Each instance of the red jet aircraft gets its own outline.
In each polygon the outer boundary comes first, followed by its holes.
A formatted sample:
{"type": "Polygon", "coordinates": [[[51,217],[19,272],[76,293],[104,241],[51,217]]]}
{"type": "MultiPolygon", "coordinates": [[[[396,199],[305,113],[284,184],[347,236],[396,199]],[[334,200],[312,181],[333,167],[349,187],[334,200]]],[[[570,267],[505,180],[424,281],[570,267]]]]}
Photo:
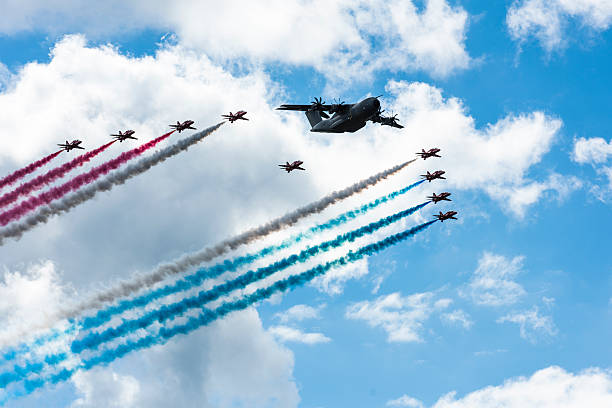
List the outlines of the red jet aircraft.
{"type": "Polygon", "coordinates": [[[79,140],[74,140],[71,142],[66,141],[65,144],[58,144],[58,146],[63,148],[67,152],[73,149],[82,149],[84,150],[85,149],[79,145],[83,142],[79,140]]]}
{"type": "Polygon", "coordinates": [[[434,192],[432,196],[430,196],[426,197],[434,203],[434,204],[439,202],[442,201],[453,201],[447,197],[449,197],[452,194],[447,192],[443,192],[438,195],[437,196],[434,192]]]}
{"type": "Polygon", "coordinates": [[[118,134],[111,134],[112,137],[117,140],[121,142],[127,139],[132,139],[137,140],[137,138],[132,136],[135,132],[134,130],[127,130],[123,133],[119,130],[118,134]]]}
{"type": "Polygon", "coordinates": [[[300,167],[303,162],[298,160],[291,163],[287,162],[278,166],[287,171],[287,173],[291,172],[293,170],[305,170],[304,168],[300,167]]]}
{"type": "Polygon", "coordinates": [[[440,152],[440,149],[438,148],[433,148],[426,151],[423,149],[422,148],[422,152],[415,153],[425,160],[430,157],[442,157],[436,154],[440,152]]]}
{"type": "Polygon", "coordinates": [[[249,120],[249,119],[244,117],[244,115],[248,112],[240,110],[234,114],[231,112],[230,111],[229,115],[220,115],[223,117],[229,120],[230,123],[232,123],[237,120],[241,119],[242,120],[249,120]]]}
{"type": "Polygon", "coordinates": [[[191,120],[187,120],[182,123],[181,124],[178,120],[176,125],[168,125],[172,128],[173,128],[179,133],[184,130],[189,129],[196,130],[196,128],[191,126],[195,122],[191,120]]]}
{"type": "Polygon", "coordinates": [[[430,182],[435,179],[447,179],[441,175],[445,174],[445,171],[438,170],[433,173],[430,173],[428,170],[427,174],[423,175],[420,176],[426,179],[426,180],[430,182]]]}
{"type": "Polygon", "coordinates": [[[453,216],[457,215],[457,212],[455,211],[450,211],[446,213],[439,212],[441,213],[435,215],[433,216],[442,222],[445,220],[454,219],[452,220],[457,220],[457,218],[453,216]]]}

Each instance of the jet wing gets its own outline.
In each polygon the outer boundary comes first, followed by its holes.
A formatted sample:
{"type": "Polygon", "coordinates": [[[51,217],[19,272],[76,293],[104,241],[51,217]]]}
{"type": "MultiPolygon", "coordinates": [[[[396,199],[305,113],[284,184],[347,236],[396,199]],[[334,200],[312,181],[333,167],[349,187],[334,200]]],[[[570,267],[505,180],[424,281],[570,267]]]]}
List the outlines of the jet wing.
{"type": "Polygon", "coordinates": [[[383,123],[383,125],[391,126],[397,128],[403,128],[405,127],[395,122],[391,122],[393,123],[383,123]]]}
{"type": "MultiPolygon", "coordinates": [[[[275,109],[277,110],[281,110],[302,111],[308,111],[312,110],[313,106],[312,104],[306,105],[300,105],[284,104],[279,107],[275,109]]],[[[332,105],[321,105],[320,109],[316,109],[326,111],[332,108],[332,105]]]]}

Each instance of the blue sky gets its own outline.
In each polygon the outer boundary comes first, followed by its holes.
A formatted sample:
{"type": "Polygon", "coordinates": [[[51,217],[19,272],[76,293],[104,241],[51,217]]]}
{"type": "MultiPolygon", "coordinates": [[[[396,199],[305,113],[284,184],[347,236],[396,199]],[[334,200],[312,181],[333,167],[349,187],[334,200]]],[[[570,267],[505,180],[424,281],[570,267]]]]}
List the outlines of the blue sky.
{"type": "MultiPolygon", "coordinates": [[[[430,205],[401,226],[416,224],[440,209],[459,211],[459,222],[438,223],[412,240],[393,247],[335,275],[290,292],[228,321],[130,356],[24,398],[8,402],[7,406],[110,406],[163,406],[165,397],[196,406],[407,407],[520,406],[609,406],[612,362],[608,341],[612,334],[612,260],[608,255],[612,180],[609,99],[612,64],[612,8],[606,0],[586,0],[572,5],[561,0],[525,0],[500,2],[428,0],[389,5],[364,0],[360,11],[340,1],[329,9],[330,23],[296,17],[303,6],[289,2],[277,10],[302,31],[284,25],[255,6],[252,10],[185,0],[172,13],[159,4],[145,9],[138,2],[86,12],[61,1],[53,11],[45,3],[11,7],[0,30],[0,110],[2,134],[0,166],[3,175],[43,155],[54,142],[80,131],[88,146],[96,145],[118,126],[140,126],[142,139],[152,137],[177,115],[194,117],[201,128],[214,124],[221,112],[245,108],[253,121],[224,127],[181,159],[175,159],[0,248],[4,278],[0,286],[5,339],[41,320],[41,309],[61,310],[66,292],[80,300],[113,283],[257,225],[412,156],[413,150],[440,145],[445,159],[417,163],[388,181],[296,227],[323,220],[416,180],[423,170],[447,169],[448,182],[427,184],[349,226],[347,230],[419,203],[430,192],[452,191],[453,203],[430,205]],[[353,102],[380,93],[386,109],[395,111],[406,128],[399,130],[370,125],[355,134],[323,135],[310,133],[302,114],[274,112],[277,103],[306,103],[316,96],[353,102]],[[276,162],[304,159],[308,172],[294,176],[276,173],[276,162]],[[209,6],[212,15],[235,16],[222,24],[200,16],[209,6]],[[250,12],[259,23],[245,23],[250,12]],[[395,8],[397,21],[387,23],[395,8]]],[[[283,238],[282,232],[265,239],[269,244],[283,238]]]]}

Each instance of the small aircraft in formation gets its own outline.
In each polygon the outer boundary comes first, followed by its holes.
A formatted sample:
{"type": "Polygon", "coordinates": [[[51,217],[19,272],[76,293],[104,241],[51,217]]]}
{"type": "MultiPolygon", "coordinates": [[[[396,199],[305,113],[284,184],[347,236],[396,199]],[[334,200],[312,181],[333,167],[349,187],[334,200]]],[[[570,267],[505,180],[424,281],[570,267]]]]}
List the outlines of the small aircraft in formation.
{"type": "Polygon", "coordinates": [[[422,152],[417,152],[416,155],[418,155],[425,160],[430,157],[436,157],[440,158],[441,156],[440,157],[437,153],[441,152],[439,148],[433,148],[426,151],[424,150],[426,149],[422,149],[422,152]]]}
{"type": "Polygon", "coordinates": [[[305,170],[304,168],[300,167],[303,163],[304,162],[298,160],[291,163],[287,162],[285,163],[287,164],[283,164],[277,165],[280,167],[285,170],[286,170],[287,174],[293,170],[305,170]]]}
{"type": "Polygon", "coordinates": [[[195,130],[197,128],[190,126],[194,124],[194,120],[187,120],[182,123],[181,124],[178,120],[175,126],[174,124],[170,125],[168,125],[172,128],[173,128],[179,133],[184,130],[190,129],[195,130]]]}
{"type": "Polygon", "coordinates": [[[136,132],[133,130],[126,130],[125,132],[119,131],[118,134],[111,134],[112,137],[120,142],[121,142],[127,139],[132,139],[136,140],[138,139],[132,135],[136,132]]]}
{"type": "Polygon", "coordinates": [[[454,219],[452,220],[456,220],[458,219],[454,216],[458,214],[456,211],[449,211],[445,213],[442,213],[440,210],[439,214],[436,214],[433,216],[442,222],[445,220],[454,219]]]}
{"type": "Polygon", "coordinates": [[[333,133],[354,132],[364,127],[368,121],[398,128],[404,128],[398,122],[396,115],[386,117],[381,114],[385,111],[381,109],[380,102],[377,97],[369,97],[357,103],[351,104],[346,104],[342,102],[332,104],[328,104],[320,98],[314,98],[310,105],[302,105],[284,104],[277,108],[277,110],[303,111],[308,119],[311,126],[311,132],[320,132],[333,133]],[[328,114],[332,114],[331,118],[328,114]]]}
{"type": "Polygon", "coordinates": [[[58,144],[58,146],[65,150],[67,152],[73,149],[85,149],[79,145],[83,142],[79,140],[74,140],[71,142],[66,141],[64,144],[58,144]]]}
{"type": "Polygon", "coordinates": [[[429,182],[430,182],[435,179],[447,179],[441,175],[445,174],[445,171],[439,170],[432,173],[431,174],[428,170],[426,175],[420,175],[429,182]]]}
{"type": "Polygon", "coordinates": [[[453,201],[447,197],[449,197],[452,194],[447,192],[443,192],[438,195],[437,196],[434,192],[432,196],[428,196],[427,198],[435,204],[441,201],[453,201]]]}
{"type": "Polygon", "coordinates": [[[233,114],[230,110],[229,115],[220,115],[224,118],[228,119],[231,124],[235,121],[240,120],[250,120],[247,118],[243,116],[248,112],[241,110],[233,114]]]}

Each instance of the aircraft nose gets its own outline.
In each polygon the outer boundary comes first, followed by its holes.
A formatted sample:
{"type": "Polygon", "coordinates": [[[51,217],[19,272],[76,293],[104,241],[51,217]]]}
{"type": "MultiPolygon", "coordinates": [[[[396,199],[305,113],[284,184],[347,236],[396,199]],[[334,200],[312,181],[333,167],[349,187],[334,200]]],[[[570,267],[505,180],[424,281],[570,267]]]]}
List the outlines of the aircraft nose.
{"type": "Polygon", "coordinates": [[[372,103],[373,106],[375,110],[378,110],[380,107],[380,102],[377,98],[373,98],[372,103]]]}

